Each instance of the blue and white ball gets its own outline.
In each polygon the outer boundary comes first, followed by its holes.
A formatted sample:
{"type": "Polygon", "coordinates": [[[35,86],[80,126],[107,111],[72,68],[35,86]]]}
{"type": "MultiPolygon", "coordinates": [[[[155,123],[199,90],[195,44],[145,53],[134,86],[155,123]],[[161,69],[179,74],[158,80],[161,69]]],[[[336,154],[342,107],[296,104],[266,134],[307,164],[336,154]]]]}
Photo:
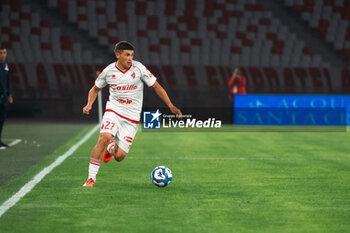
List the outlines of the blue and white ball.
{"type": "Polygon", "coordinates": [[[152,183],[159,187],[166,187],[172,180],[172,173],[170,169],[164,166],[159,166],[155,168],[154,168],[151,174],[151,177],[152,183]]]}

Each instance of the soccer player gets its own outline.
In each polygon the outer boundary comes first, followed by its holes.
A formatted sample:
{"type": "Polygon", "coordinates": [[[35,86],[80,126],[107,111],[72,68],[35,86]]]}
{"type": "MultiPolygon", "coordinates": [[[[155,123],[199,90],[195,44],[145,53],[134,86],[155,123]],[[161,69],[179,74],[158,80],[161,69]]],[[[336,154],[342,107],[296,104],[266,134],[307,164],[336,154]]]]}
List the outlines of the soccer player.
{"type": "Polygon", "coordinates": [[[105,163],[109,162],[113,156],[118,163],[124,159],[130,148],[138,128],[143,99],[143,88],[144,84],[153,88],[156,93],[169,108],[171,112],[181,117],[182,113],[178,108],[173,105],[166,92],[156,80],[152,73],[141,63],[133,60],[134,52],[134,46],[125,40],[117,43],[114,50],[117,61],[107,66],[97,78],[94,85],[90,90],[88,96],[88,103],[83,109],[83,114],[89,114],[93,104],[99,91],[108,84],[110,95],[106,105],[106,109],[103,117],[98,141],[92,152],[89,168],[89,175],[84,187],[90,187],[94,186],[102,158],[105,163]]]}
{"type": "Polygon", "coordinates": [[[7,49],[3,47],[0,47],[0,147],[7,147],[9,146],[4,143],[3,143],[1,139],[3,126],[4,123],[7,115],[8,105],[8,103],[12,104],[13,103],[13,99],[10,93],[10,89],[9,70],[8,66],[5,62],[5,60],[7,56],[7,49]]]}

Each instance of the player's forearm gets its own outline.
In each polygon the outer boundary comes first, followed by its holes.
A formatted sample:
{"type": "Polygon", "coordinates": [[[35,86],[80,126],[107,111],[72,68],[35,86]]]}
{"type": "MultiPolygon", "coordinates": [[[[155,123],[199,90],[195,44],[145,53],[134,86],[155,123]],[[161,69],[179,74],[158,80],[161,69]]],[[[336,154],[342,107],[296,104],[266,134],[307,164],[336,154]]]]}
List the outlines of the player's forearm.
{"type": "Polygon", "coordinates": [[[173,106],[173,105],[169,97],[163,87],[158,84],[154,89],[156,93],[167,106],[169,107],[173,106]]]}
{"type": "Polygon", "coordinates": [[[91,107],[96,99],[97,95],[99,91],[99,89],[98,89],[94,87],[90,89],[88,96],[88,101],[87,105],[91,107]]]}

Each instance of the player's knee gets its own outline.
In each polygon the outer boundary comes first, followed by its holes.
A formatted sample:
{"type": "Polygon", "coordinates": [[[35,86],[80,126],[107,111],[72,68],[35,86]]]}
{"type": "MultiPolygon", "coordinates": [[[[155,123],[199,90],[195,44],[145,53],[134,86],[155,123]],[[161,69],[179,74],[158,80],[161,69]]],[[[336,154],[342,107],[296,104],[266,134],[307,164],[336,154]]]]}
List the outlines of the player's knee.
{"type": "Polygon", "coordinates": [[[123,160],[125,157],[127,153],[123,151],[118,150],[115,156],[115,160],[119,162],[123,161],[123,160]]]}
{"type": "Polygon", "coordinates": [[[98,142],[100,145],[107,146],[109,142],[112,137],[110,134],[108,134],[102,133],[104,134],[100,134],[100,136],[98,142]]]}

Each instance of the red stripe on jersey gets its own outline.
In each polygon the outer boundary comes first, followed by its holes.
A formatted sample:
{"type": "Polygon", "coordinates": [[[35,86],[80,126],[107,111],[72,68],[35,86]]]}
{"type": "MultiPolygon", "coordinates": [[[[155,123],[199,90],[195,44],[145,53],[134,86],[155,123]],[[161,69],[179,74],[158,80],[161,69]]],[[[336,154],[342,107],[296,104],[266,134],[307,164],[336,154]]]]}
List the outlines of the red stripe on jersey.
{"type": "Polygon", "coordinates": [[[124,116],[119,114],[119,113],[116,112],[111,109],[106,109],[105,113],[106,112],[112,112],[116,114],[118,116],[131,122],[135,124],[139,124],[140,122],[141,121],[136,121],[124,116]]]}
{"type": "Polygon", "coordinates": [[[118,70],[124,74],[129,71],[132,66],[131,64],[130,67],[124,71],[123,71],[117,66],[117,62],[116,61],[115,66],[118,70]]]}
{"type": "Polygon", "coordinates": [[[132,143],[133,140],[134,139],[128,136],[125,136],[124,138],[127,142],[132,143]]]}

